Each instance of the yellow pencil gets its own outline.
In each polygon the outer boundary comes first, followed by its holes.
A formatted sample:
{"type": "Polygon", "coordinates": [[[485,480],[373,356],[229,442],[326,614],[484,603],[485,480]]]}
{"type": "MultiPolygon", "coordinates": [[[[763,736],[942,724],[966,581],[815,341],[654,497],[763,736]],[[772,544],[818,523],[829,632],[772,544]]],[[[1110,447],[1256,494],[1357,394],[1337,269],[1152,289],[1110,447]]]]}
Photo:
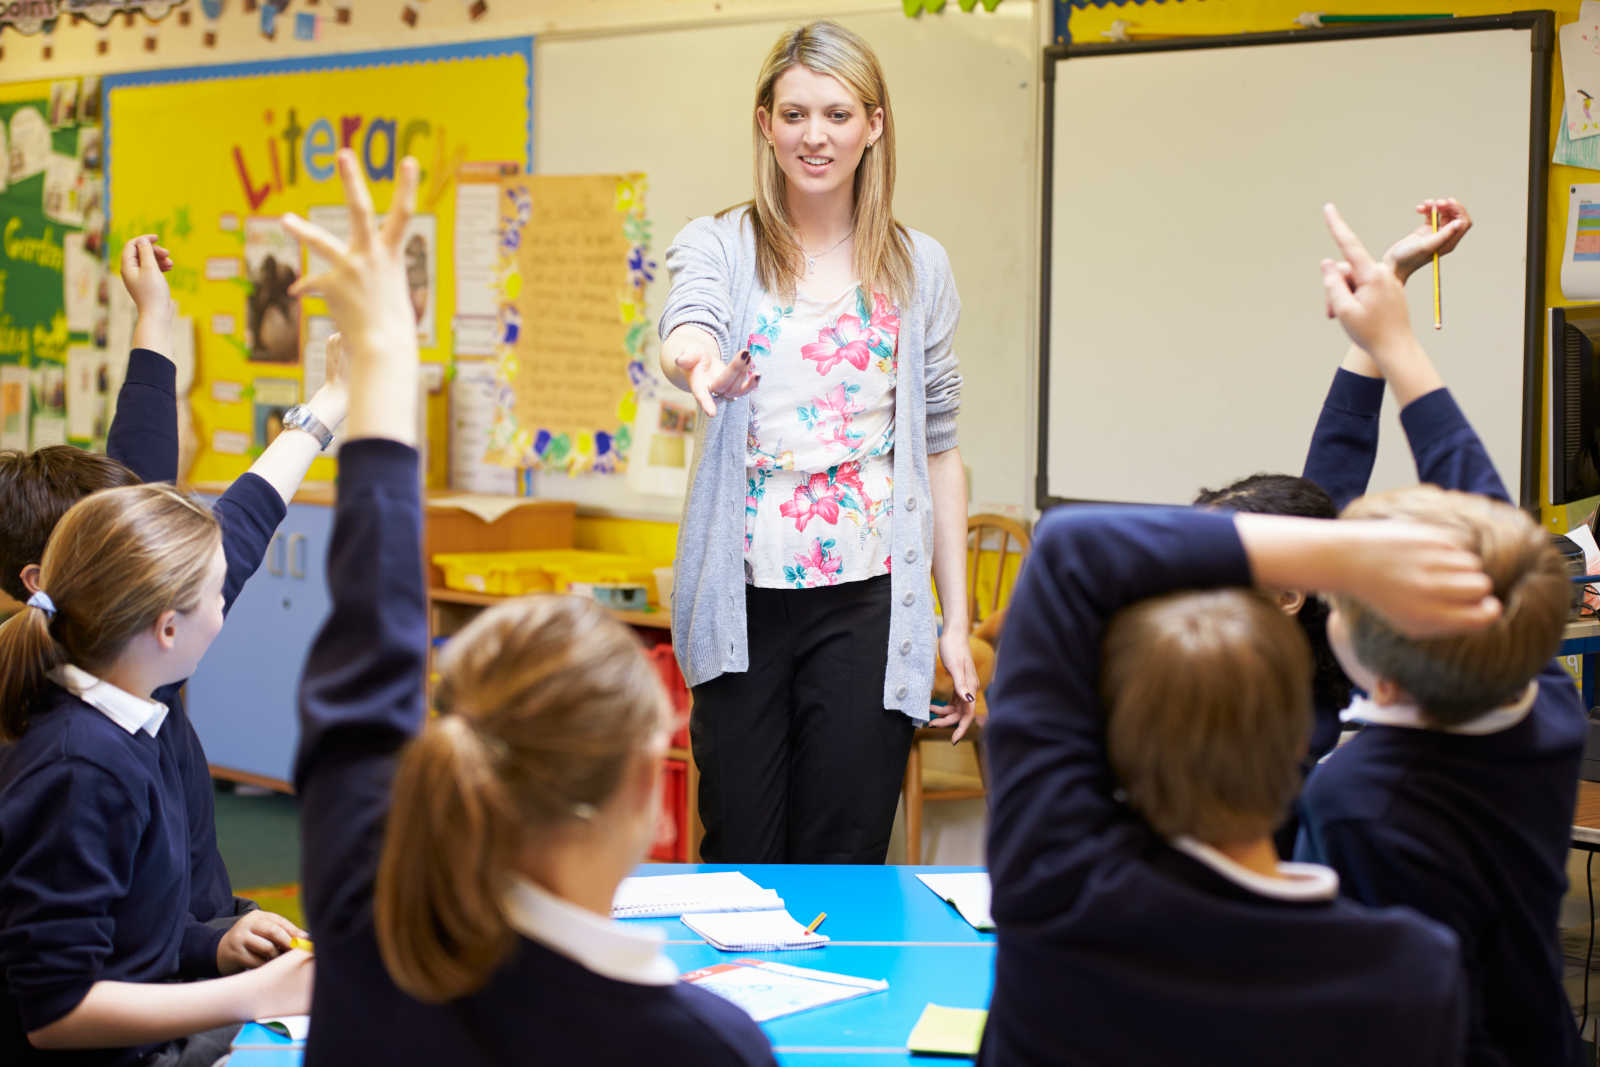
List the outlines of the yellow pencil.
{"type": "Polygon", "coordinates": [[[826,919],[826,913],[822,912],[813,920],[805,930],[805,935],[812,935],[820,925],[826,919]]]}
{"type": "Polygon", "coordinates": [[[295,937],[291,939],[291,949],[299,949],[311,953],[315,950],[312,940],[308,939],[295,937]]]}
{"type": "MultiPolygon", "coordinates": [[[[1434,313],[1433,329],[1442,330],[1439,261],[1439,257],[1436,251],[1432,258],[1434,313]]],[[[1438,208],[1435,204],[1431,209],[1433,233],[1438,234],[1438,208]]]]}

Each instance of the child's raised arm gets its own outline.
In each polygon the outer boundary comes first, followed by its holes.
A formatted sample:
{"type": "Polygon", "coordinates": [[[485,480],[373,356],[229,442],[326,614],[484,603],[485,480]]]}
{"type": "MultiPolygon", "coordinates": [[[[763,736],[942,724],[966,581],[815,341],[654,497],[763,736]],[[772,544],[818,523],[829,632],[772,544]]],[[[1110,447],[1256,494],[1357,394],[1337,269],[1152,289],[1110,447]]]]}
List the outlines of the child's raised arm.
{"type": "MultiPolygon", "coordinates": [[[[308,429],[286,428],[268,445],[249,470],[270,484],[286,504],[291,502],[313,462],[323,451],[323,443],[308,429]]],[[[343,375],[343,353],[341,335],[336,333],[329,338],[327,345],[327,375],[324,383],[303,405],[330,432],[337,432],[345,420],[349,405],[349,393],[343,375]]]]}
{"type": "MultiPolygon", "coordinates": [[[[1383,388],[1383,371],[1359,345],[1350,344],[1332,383],[1317,421],[1302,475],[1324,488],[1340,509],[1366,491],[1377,452],[1383,388]]],[[[1446,255],[1455,248],[1473,224],[1463,205],[1452,198],[1424,200],[1415,209],[1426,221],[1391,245],[1383,257],[1402,285],[1434,255],[1446,255]],[[1432,226],[1433,211],[1437,210],[1441,225],[1436,233],[1432,226]]],[[[1329,317],[1334,317],[1331,302],[1325,307],[1329,317]]]]}
{"type": "Polygon", "coordinates": [[[1411,329],[1409,312],[1394,264],[1374,260],[1331,203],[1324,206],[1325,219],[1344,261],[1322,260],[1322,273],[1327,304],[1353,341],[1372,357],[1394,390],[1421,480],[1446,488],[1462,490],[1509,501],[1509,496],[1481,441],[1444,388],[1443,379],[1411,329]]]}
{"type": "Polygon", "coordinates": [[[121,279],[138,311],[126,375],[118,396],[115,414],[107,435],[106,454],[127,466],[146,482],[176,480],[179,454],[172,330],[175,310],[164,273],[174,265],[170,253],[158,244],[156,235],[142,235],[126,242],[121,259],[121,279]]]}

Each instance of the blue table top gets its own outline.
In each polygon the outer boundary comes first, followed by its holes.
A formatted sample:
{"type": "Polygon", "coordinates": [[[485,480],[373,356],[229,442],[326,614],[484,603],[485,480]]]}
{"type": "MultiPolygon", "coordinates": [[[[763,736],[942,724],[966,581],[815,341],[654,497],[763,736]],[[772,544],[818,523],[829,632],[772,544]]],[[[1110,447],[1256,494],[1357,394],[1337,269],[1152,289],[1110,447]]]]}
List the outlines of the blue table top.
{"type": "MultiPolygon", "coordinates": [[[[668,933],[667,954],[684,972],[741,958],[776,960],[795,966],[888,980],[888,990],[763,1023],[783,1067],[876,1067],[951,1064],[950,1058],[914,1056],[905,1051],[905,1041],[928,1002],[951,1007],[986,1008],[992,991],[995,935],[977,931],[914,877],[917,872],[977,871],[976,867],[890,867],[799,865],[648,864],[636,869],[639,875],[741,870],[759,885],[777,891],[791,915],[806,924],[820,911],[828,914],[822,929],[832,941],[820,949],[767,953],[722,953],[706,944],[676,919],[645,919],[628,921],[664,927],[668,933]]],[[[251,1023],[241,1030],[229,1067],[299,1067],[304,1047],[251,1023]]]]}
{"type": "MultiPolygon", "coordinates": [[[[975,930],[958,912],[915,878],[916,873],[979,871],[981,867],[773,865],[646,864],[634,871],[639,876],[740,870],[759,885],[777,891],[791,917],[806,925],[821,911],[828,915],[819,930],[835,942],[963,944],[993,943],[995,935],[975,930]]],[[[666,928],[669,940],[703,944],[702,939],[676,919],[626,920],[666,928]]]]}

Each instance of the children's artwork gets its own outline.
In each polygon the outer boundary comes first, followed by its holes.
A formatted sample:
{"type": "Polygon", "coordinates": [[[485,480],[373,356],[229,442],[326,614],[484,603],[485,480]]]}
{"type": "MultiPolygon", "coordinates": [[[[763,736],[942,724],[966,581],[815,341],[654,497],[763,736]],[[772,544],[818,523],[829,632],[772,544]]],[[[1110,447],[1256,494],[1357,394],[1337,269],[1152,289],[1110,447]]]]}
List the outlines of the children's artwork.
{"type": "Polygon", "coordinates": [[[627,467],[628,486],[633,491],[680,498],[687,489],[688,473],[692,465],[697,405],[687,394],[665,395],[658,394],[640,399],[635,424],[635,445],[627,467]]]}
{"type": "Polygon", "coordinates": [[[32,418],[30,447],[36,449],[68,444],[65,414],[35,411],[32,418]]]}
{"type": "Polygon", "coordinates": [[[85,346],[74,346],[68,350],[66,369],[66,387],[67,435],[75,441],[95,442],[105,435],[105,359],[101,350],[85,346]]]}
{"type": "Polygon", "coordinates": [[[1581,8],[1579,20],[1561,27],[1558,32],[1565,90],[1565,129],[1569,138],[1574,141],[1600,135],[1600,83],[1600,6],[1587,1],[1581,8]]]}
{"type": "Polygon", "coordinates": [[[85,126],[79,128],[77,142],[77,156],[85,170],[97,172],[103,168],[103,130],[97,126],[85,126]]]}
{"type": "Polygon", "coordinates": [[[88,332],[93,329],[97,315],[100,282],[106,273],[99,259],[86,252],[84,234],[72,233],[63,238],[64,269],[63,278],[64,302],[68,329],[74,332],[88,332]]]}
{"type": "Polygon", "coordinates": [[[253,407],[253,448],[258,451],[263,449],[273,441],[283,429],[283,417],[290,407],[299,402],[299,382],[292,379],[258,379],[254,382],[253,407]]]}
{"type": "Polygon", "coordinates": [[[643,174],[584,176],[524,176],[502,179],[500,186],[501,377],[511,389],[493,428],[491,443],[495,461],[511,467],[615,474],[626,469],[638,399],[634,389],[647,378],[642,356],[651,325],[644,311],[643,286],[654,277],[655,262],[648,258],[650,225],[645,216],[646,178],[643,174]]]}
{"type": "Polygon", "coordinates": [[[98,124],[101,119],[101,79],[98,74],[83,77],[78,96],[78,114],[80,122],[86,124],[98,124]]]}
{"type": "Polygon", "coordinates": [[[1569,187],[1567,232],[1561,269],[1561,288],[1564,296],[1570,300],[1600,299],[1600,184],[1574,184],[1569,187]]]}
{"type": "Polygon", "coordinates": [[[299,360],[299,299],[288,291],[300,275],[300,248],[276,217],[252,217],[245,220],[244,259],[250,286],[245,305],[246,343],[251,361],[294,364],[299,360]]]}
{"type": "Polygon", "coordinates": [[[76,156],[54,153],[49,156],[46,168],[43,195],[43,209],[46,216],[58,222],[75,227],[82,226],[83,213],[78,197],[78,191],[81,167],[76,156]]]}
{"type": "Polygon", "coordinates": [[[325,383],[327,371],[327,340],[335,331],[334,321],[330,316],[314,315],[306,318],[304,349],[302,364],[303,371],[304,395],[309,398],[325,383]]]}
{"type": "Polygon", "coordinates": [[[9,127],[9,163],[8,182],[14,185],[45,170],[51,155],[51,139],[49,127],[40,111],[33,107],[22,107],[11,116],[9,127]]]}
{"type": "Polygon", "coordinates": [[[80,86],[78,80],[58,81],[52,85],[49,106],[49,124],[53,129],[76,124],[77,120],[77,97],[80,86]]]}
{"type": "Polygon", "coordinates": [[[450,488],[469,493],[515,494],[517,482],[516,470],[484,461],[489,449],[489,434],[498,404],[498,395],[503,386],[498,382],[496,364],[490,360],[459,360],[455,366],[455,374],[450,384],[450,488]]]}
{"type": "Polygon", "coordinates": [[[15,364],[0,364],[0,449],[12,449],[25,451],[30,448],[29,427],[31,408],[29,373],[28,368],[15,364]]]}

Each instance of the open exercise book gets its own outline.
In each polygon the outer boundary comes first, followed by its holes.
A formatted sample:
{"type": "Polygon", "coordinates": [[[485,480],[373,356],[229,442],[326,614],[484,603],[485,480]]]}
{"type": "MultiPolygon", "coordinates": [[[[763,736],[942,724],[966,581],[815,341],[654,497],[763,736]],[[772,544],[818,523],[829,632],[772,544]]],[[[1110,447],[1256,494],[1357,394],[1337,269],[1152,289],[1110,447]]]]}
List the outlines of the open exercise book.
{"type": "Polygon", "coordinates": [[[613,899],[612,917],[620,918],[672,917],[691,913],[757,911],[783,908],[784,903],[774,890],[761,888],[741,872],[725,872],[628,877],[622,881],[613,899]]]}
{"type": "Polygon", "coordinates": [[[780,908],[754,911],[684,914],[681,919],[682,923],[720,951],[739,952],[819,948],[830,940],[828,936],[807,929],[791,917],[786,910],[780,908]]]}
{"type": "Polygon", "coordinates": [[[693,983],[737,1005],[759,1022],[886,990],[888,982],[796,967],[779,963],[745,959],[701,969],[681,975],[681,980],[693,983]]]}
{"type": "Polygon", "coordinates": [[[920,874],[915,876],[937,895],[955,907],[965,920],[976,929],[983,931],[993,930],[995,925],[990,913],[991,895],[991,883],[987,871],[920,874]]]}

